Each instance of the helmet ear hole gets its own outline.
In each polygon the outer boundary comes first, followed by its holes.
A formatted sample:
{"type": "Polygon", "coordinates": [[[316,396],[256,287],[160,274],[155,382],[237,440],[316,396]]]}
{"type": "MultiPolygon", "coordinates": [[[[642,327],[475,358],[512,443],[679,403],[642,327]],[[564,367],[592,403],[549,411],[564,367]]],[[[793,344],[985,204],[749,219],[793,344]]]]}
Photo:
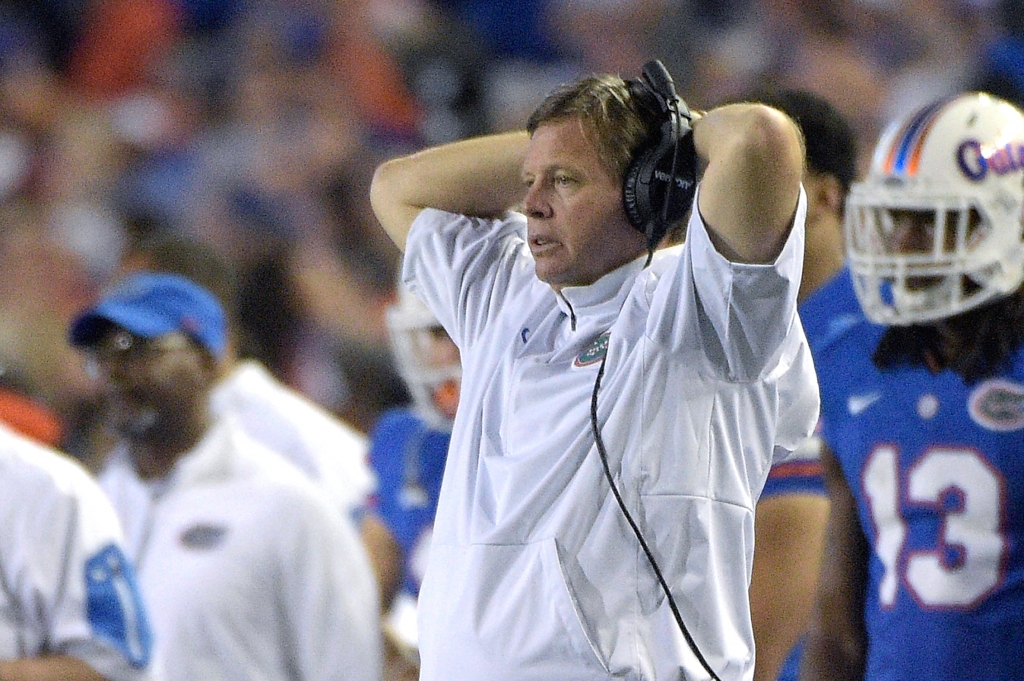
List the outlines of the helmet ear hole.
{"type": "Polygon", "coordinates": [[[627,82],[630,91],[644,109],[657,112],[661,120],[657,131],[635,153],[623,176],[623,206],[630,224],[646,235],[651,249],[663,238],[670,226],[683,217],[690,208],[696,188],[696,156],[691,133],[689,110],[684,101],[676,95],[672,78],[660,61],[655,60],[645,64],[641,78],[627,82]]]}

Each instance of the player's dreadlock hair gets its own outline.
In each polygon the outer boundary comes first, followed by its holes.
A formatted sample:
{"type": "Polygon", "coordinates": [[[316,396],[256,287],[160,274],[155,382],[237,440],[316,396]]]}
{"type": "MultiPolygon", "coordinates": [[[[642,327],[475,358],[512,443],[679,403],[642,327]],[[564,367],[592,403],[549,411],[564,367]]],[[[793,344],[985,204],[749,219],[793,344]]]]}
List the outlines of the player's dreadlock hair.
{"type": "Polygon", "coordinates": [[[1006,369],[1014,354],[1024,342],[1024,286],[1013,294],[995,302],[944,320],[941,324],[958,342],[957,355],[945,358],[942,353],[942,340],[939,325],[890,326],[881,338],[872,356],[874,363],[880,370],[906,364],[926,366],[934,370],[947,368],[961,375],[968,384],[993,376],[1006,369]]]}

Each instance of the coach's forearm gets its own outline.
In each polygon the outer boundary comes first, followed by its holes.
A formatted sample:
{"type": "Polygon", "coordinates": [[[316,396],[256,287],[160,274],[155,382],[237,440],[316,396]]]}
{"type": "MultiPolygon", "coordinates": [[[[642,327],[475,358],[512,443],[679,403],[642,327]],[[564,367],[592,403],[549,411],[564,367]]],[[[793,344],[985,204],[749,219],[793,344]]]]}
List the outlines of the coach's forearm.
{"type": "Polygon", "coordinates": [[[498,215],[519,201],[524,192],[521,176],[521,169],[529,138],[526,132],[517,131],[468,139],[428,149],[385,162],[375,172],[370,192],[371,204],[380,223],[398,246],[403,250],[409,228],[420,211],[427,207],[476,216],[498,215]]]}
{"type": "Polygon", "coordinates": [[[697,152],[707,164],[702,180],[699,198],[699,210],[710,230],[715,245],[728,259],[744,262],[771,262],[781,250],[797,207],[804,160],[801,133],[795,123],[782,112],[759,104],[733,104],[713,109],[694,121],[694,139],[697,152]]]}
{"type": "Polygon", "coordinates": [[[54,655],[34,658],[0,661],[0,681],[106,681],[106,677],[101,675],[84,662],[74,657],[54,655]]]}

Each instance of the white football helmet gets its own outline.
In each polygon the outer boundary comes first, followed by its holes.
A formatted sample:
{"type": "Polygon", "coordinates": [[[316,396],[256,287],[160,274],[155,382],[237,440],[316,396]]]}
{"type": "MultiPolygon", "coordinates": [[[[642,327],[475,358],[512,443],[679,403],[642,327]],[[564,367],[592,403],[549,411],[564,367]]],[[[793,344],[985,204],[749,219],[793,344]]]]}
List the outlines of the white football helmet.
{"type": "Polygon", "coordinates": [[[967,311],[1015,292],[1024,280],[1024,241],[1022,237],[1022,205],[1024,201],[1024,114],[1009,103],[984,93],[968,93],[927,106],[887,128],[875,149],[867,179],[853,185],[847,202],[845,226],[846,248],[857,294],[868,319],[886,325],[929,323],[967,311]]]}
{"type": "Polygon", "coordinates": [[[393,351],[399,371],[408,386],[418,412],[434,427],[450,427],[461,386],[461,367],[454,346],[446,346],[440,343],[451,343],[438,321],[422,301],[400,281],[397,285],[398,299],[396,304],[388,309],[386,317],[393,351]],[[451,352],[446,351],[445,347],[451,347],[451,352]]]}

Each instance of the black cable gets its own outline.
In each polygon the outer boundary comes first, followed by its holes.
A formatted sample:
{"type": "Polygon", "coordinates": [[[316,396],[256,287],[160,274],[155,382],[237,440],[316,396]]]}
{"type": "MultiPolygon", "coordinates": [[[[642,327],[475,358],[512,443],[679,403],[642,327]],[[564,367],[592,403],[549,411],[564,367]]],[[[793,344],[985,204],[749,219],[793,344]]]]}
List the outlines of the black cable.
{"type": "Polygon", "coordinates": [[[677,624],[689,647],[703,667],[714,681],[721,681],[702,654],[684,622],[661,570],[650,548],[642,535],[640,529],[629,512],[616,486],[609,466],[607,454],[599,429],[597,410],[597,398],[607,359],[607,351],[601,362],[595,382],[591,402],[591,424],[604,472],[613,494],[624,516],[631,528],[646,556],[666,596],[670,609],[677,624]]]}

